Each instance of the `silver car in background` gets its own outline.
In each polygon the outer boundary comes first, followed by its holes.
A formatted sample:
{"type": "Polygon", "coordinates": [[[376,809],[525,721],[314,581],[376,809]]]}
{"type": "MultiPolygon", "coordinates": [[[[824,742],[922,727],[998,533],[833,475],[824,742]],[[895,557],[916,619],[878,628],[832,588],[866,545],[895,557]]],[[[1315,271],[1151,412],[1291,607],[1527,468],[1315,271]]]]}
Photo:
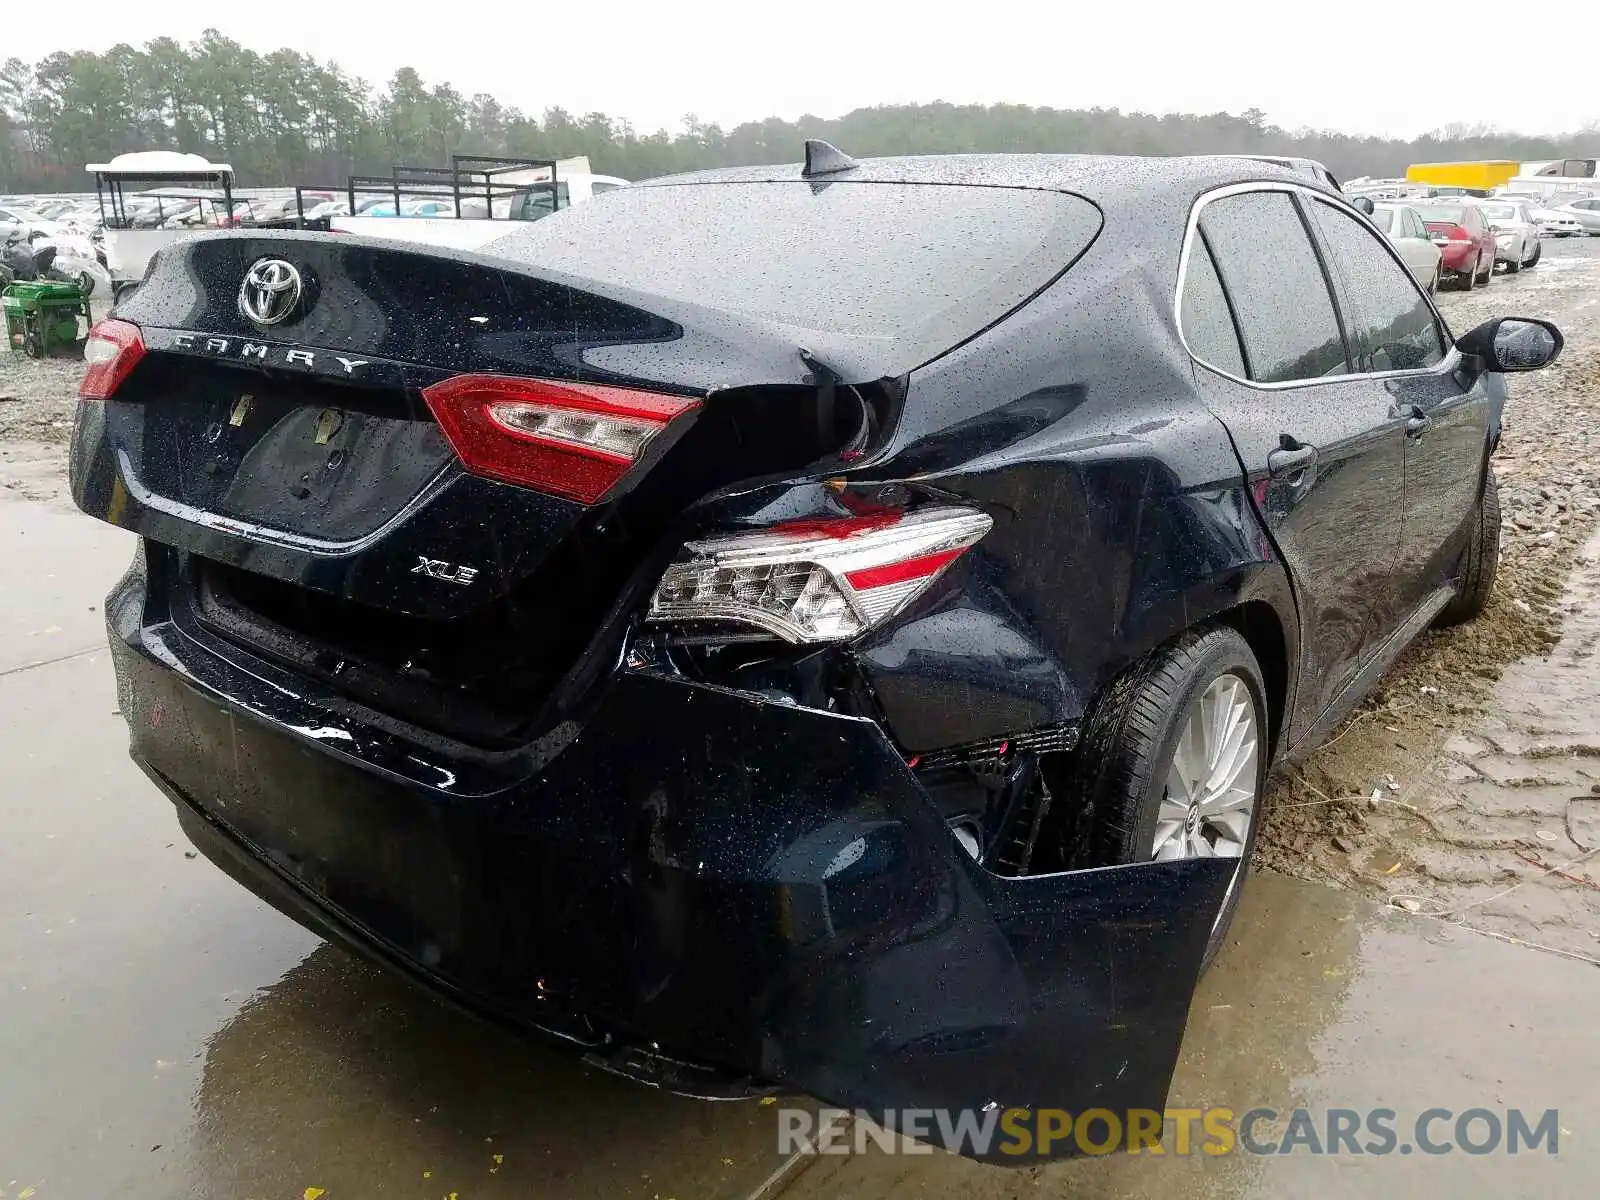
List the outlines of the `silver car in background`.
{"type": "Polygon", "coordinates": [[[1526,200],[1508,197],[1499,197],[1478,202],[1478,207],[1489,223],[1495,239],[1497,265],[1503,265],[1508,273],[1515,273],[1538,262],[1543,250],[1539,240],[1540,225],[1534,214],[1534,206],[1526,200]]]}
{"type": "Polygon", "coordinates": [[[1436,293],[1441,273],[1441,251],[1431,238],[1420,215],[1409,205],[1391,202],[1376,202],[1370,218],[1388,237],[1416,281],[1432,295],[1436,293]]]}
{"type": "Polygon", "coordinates": [[[1588,236],[1600,236],[1600,196],[1593,196],[1576,200],[1555,207],[1553,211],[1561,215],[1576,220],[1588,236]]]}

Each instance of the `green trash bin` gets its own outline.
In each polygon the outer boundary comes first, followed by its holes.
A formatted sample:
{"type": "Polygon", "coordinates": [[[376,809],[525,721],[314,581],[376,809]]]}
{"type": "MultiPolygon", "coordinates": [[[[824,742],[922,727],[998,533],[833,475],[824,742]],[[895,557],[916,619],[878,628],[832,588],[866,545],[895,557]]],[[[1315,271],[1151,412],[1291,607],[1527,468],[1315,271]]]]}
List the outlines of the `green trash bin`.
{"type": "Polygon", "coordinates": [[[32,357],[43,357],[58,346],[75,344],[80,338],[79,317],[83,318],[86,331],[90,311],[86,297],[77,283],[40,280],[14,282],[0,293],[0,309],[4,316],[7,343],[13,353],[25,353],[32,357]]]}

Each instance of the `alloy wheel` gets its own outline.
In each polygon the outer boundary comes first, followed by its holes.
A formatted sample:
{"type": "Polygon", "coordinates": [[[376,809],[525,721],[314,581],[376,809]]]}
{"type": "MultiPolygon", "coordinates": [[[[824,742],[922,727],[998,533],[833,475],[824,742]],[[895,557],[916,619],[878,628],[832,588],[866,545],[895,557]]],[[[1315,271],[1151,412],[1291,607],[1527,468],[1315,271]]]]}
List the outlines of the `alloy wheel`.
{"type": "Polygon", "coordinates": [[[1156,821],[1152,855],[1157,861],[1197,857],[1241,857],[1248,843],[1257,805],[1259,737],[1255,704],[1245,680],[1229,672],[1212,681],[1192,703],[1179,736],[1156,821]]]}

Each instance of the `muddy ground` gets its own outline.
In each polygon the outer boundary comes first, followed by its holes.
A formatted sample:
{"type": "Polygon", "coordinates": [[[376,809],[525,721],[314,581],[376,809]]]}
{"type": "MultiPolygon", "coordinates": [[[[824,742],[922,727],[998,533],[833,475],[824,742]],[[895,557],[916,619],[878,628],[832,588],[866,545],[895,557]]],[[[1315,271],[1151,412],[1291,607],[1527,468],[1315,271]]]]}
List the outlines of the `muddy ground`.
{"type": "Polygon", "coordinates": [[[1600,964],[1600,743],[1600,349],[1600,242],[1586,239],[1548,244],[1541,264],[1514,277],[1499,276],[1488,290],[1440,296],[1440,308],[1457,334],[1492,315],[1512,313],[1552,318],[1568,335],[1563,359],[1545,372],[1511,378],[1502,445],[1494,458],[1502,495],[1502,557],[1489,611],[1472,625],[1427,633],[1406,651],[1351,720],[1303,762],[1280,769],[1272,788],[1257,860],[1266,867],[1375,894],[1395,905],[1600,964]]]}
{"type": "MultiPolygon", "coordinates": [[[[1276,871],[1377,895],[1394,905],[1600,964],[1600,635],[1600,371],[1600,240],[1548,242],[1540,265],[1475,292],[1442,295],[1439,306],[1457,334],[1490,316],[1511,313],[1552,318],[1567,332],[1567,351],[1555,368],[1514,378],[1496,468],[1502,487],[1503,544],[1494,601],[1472,626],[1427,633],[1401,657],[1366,703],[1320,750],[1279,771],[1270,789],[1257,862],[1276,871]]],[[[0,353],[0,485],[35,500],[59,496],[79,365],[67,358],[38,362],[0,353]]]]}

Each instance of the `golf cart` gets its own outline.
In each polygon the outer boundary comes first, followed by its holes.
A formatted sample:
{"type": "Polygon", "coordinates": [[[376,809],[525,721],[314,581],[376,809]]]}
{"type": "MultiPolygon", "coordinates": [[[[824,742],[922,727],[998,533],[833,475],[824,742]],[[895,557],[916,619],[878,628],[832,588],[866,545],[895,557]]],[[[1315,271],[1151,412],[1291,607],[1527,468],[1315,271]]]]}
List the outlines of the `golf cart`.
{"type": "Polygon", "coordinates": [[[120,154],[107,163],[86,165],[86,170],[93,174],[104,228],[105,264],[112,280],[112,296],[115,301],[141,281],[150,258],[163,247],[193,231],[230,222],[235,211],[232,189],[233,169],[228,163],[212,163],[202,156],[171,151],[145,151],[120,154]],[[193,224],[183,220],[193,215],[193,224]]]}

